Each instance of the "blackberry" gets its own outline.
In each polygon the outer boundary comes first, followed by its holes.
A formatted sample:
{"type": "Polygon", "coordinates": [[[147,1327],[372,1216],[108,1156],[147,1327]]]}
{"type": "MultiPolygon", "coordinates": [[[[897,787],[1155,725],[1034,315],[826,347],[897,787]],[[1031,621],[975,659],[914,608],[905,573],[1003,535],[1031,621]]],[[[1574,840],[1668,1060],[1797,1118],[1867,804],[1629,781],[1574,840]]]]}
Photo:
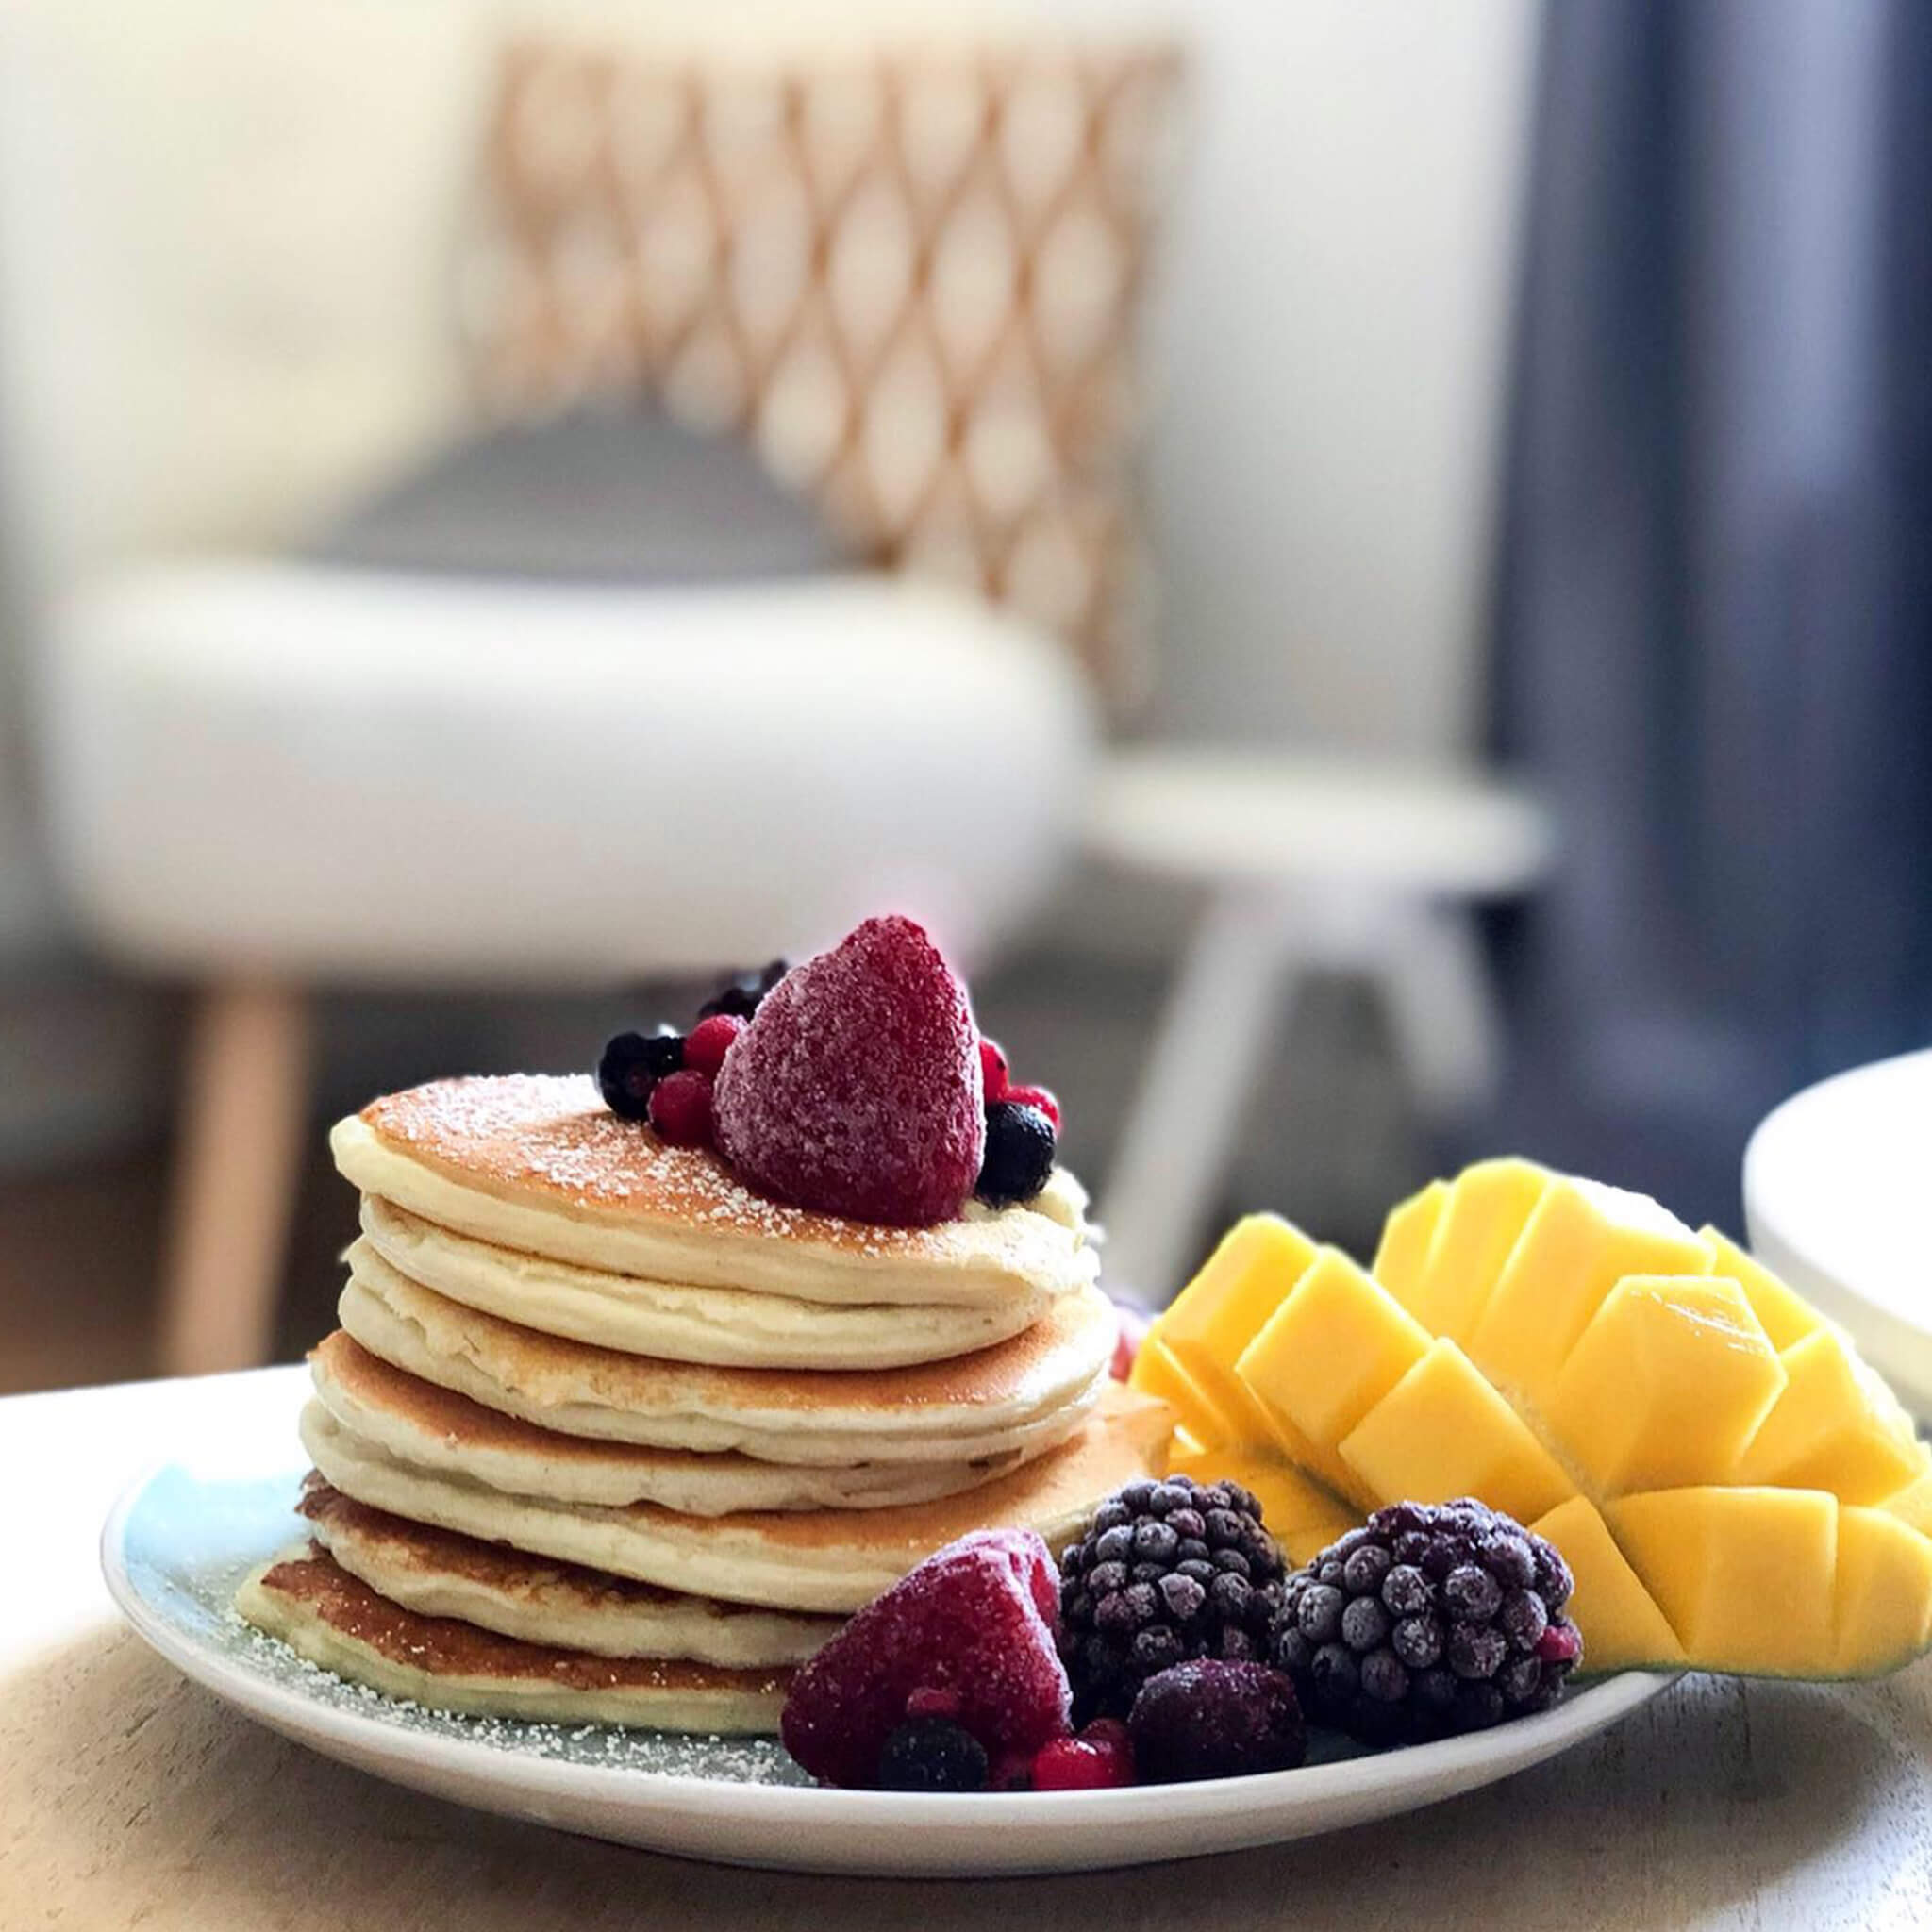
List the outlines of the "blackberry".
{"type": "Polygon", "coordinates": [[[639,1121],[646,1120],[651,1095],[659,1080],[683,1067],[684,1038],[667,1028],[648,1037],[634,1031],[617,1034],[605,1046],[596,1070],[597,1084],[606,1105],[622,1118],[639,1121]]]}
{"type": "Polygon", "coordinates": [[[996,1100],[986,1108],[985,1150],[974,1191],[977,1197],[992,1206],[1010,1206],[1034,1198],[1051,1175],[1057,1154],[1057,1135],[1052,1122],[1042,1110],[1032,1106],[996,1100]]]}
{"type": "Polygon", "coordinates": [[[904,1722],[889,1735],[881,1752],[876,1779],[879,1789],[903,1791],[958,1792],[985,1790],[991,1766],[984,1745],[960,1724],[945,1717],[922,1717],[904,1722]]]}
{"type": "Polygon", "coordinates": [[[789,961],[776,958],[760,970],[733,975],[698,1008],[699,1020],[721,1013],[747,1020],[753,1016],[763,998],[790,970],[789,961]]]}
{"type": "Polygon", "coordinates": [[[1239,1662],[1266,1661],[1272,1626],[1282,1603],[1284,1567],[1277,1546],[1262,1525],[1260,1506],[1251,1492],[1228,1480],[1204,1485],[1178,1476],[1130,1483],[1101,1506],[1088,1533],[1061,1556],[1061,1652],[1074,1693],[1076,1719],[1126,1716],[1143,1682],[1176,1664],[1206,1657],[1239,1662]]]}
{"type": "Polygon", "coordinates": [[[1272,1639],[1272,1660],[1293,1680],[1309,1718],[1374,1745],[1402,1744],[1478,1729],[1550,1707],[1582,1655],[1576,1628],[1562,1613],[1574,1585],[1559,1552],[1509,1518],[1468,1498],[1439,1506],[1401,1503],[1381,1509],[1285,1580],[1272,1639]]]}

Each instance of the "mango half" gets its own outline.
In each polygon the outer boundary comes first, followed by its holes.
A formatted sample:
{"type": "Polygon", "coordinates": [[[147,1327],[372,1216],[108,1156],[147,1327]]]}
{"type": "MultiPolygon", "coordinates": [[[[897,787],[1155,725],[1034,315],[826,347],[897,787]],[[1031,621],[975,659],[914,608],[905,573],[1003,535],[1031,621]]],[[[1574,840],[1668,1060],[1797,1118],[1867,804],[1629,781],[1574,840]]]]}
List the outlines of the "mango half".
{"type": "Polygon", "coordinates": [[[1226,1473],[1255,1490],[1291,1556],[1302,1561],[1368,1508],[1472,1493],[1528,1524],[1562,1550],[1577,1580],[1572,1605],[1591,1671],[1649,1665],[1807,1677],[1882,1674],[1932,1646],[1932,1462],[1899,1404],[1836,1326],[1715,1229],[1691,1230],[1649,1199],[1503,1158],[1433,1184],[1391,1211],[1372,1272],[1270,1215],[1241,1221],[1151,1333],[1134,1380],[1174,1402],[1187,1433],[1174,1466],[1205,1478],[1226,1473]]]}

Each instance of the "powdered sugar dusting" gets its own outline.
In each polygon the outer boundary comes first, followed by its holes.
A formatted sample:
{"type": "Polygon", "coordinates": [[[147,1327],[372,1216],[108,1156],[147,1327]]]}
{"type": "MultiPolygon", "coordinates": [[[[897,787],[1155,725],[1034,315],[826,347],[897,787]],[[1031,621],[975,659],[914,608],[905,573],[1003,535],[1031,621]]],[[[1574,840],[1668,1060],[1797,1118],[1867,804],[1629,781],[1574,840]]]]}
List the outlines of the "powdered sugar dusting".
{"type": "Polygon", "coordinates": [[[899,1227],[845,1218],[782,1203],[750,1187],[710,1150],[671,1147],[641,1124],[622,1120],[608,1110],[589,1075],[514,1074],[450,1077],[376,1099],[362,1110],[361,1120],[379,1139],[468,1183],[501,1191],[550,1197],[561,1204],[674,1230],[702,1227],[727,1239],[805,1244],[871,1260],[931,1267],[999,1265],[1030,1277],[1063,1281],[1087,1231],[1021,1207],[994,1212],[969,1201],[956,1219],[926,1227],[899,1227]],[[998,1229],[997,1255],[988,1249],[987,1234],[998,1229]]]}

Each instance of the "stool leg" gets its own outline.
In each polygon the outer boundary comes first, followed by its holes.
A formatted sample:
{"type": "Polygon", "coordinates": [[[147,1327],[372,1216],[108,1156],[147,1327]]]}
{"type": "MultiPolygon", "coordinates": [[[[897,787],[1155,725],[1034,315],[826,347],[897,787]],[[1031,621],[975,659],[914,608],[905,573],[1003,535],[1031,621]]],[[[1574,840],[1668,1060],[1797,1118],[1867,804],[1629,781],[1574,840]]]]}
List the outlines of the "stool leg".
{"type": "Polygon", "coordinates": [[[1176,1292],[1226,1165],[1251,1093],[1263,1072],[1287,1008],[1288,923],[1275,894],[1230,890],[1217,895],[1202,915],[1171,991],[1111,1167],[1100,1219],[1107,1231],[1105,1268],[1108,1280],[1157,1307],[1176,1292]]]}
{"type": "Polygon", "coordinates": [[[1474,1108],[1492,1097],[1501,1067],[1500,1030],[1493,990],[1472,907],[1415,904],[1392,909],[1378,972],[1398,1051],[1421,1106],[1439,1116],[1474,1108]]]}
{"type": "Polygon", "coordinates": [[[183,1104],[160,1328],[160,1364],[167,1374],[204,1374],[259,1365],[270,1350],[300,1146],[307,1121],[310,1052],[309,1012],[301,993],[276,985],[237,984],[206,990],[193,1015],[184,1071],[183,1104]]]}

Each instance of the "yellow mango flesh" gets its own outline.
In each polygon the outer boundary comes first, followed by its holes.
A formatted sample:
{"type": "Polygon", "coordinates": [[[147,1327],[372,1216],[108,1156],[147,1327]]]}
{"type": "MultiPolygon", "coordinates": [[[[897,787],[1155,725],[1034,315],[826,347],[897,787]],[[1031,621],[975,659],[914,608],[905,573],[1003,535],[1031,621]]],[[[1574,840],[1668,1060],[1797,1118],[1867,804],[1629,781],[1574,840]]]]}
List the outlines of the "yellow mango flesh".
{"type": "Polygon", "coordinates": [[[1747,1674],[1809,1676],[1834,1675],[1838,1668],[1834,1628],[1839,1504],[1824,1491],[1757,1487],[1701,1486],[1626,1496],[1607,1505],[1604,1515],[1619,1545],[1697,1668],[1747,1674]]]}
{"type": "Polygon", "coordinates": [[[1461,1341],[1470,1335],[1522,1231],[1553,1177],[1547,1170],[1519,1158],[1507,1158],[1475,1163],[1458,1175],[1438,1218],[1422,1273],[1406,1294],[1395,1282],[1386,1282],[1416,1319],[1431,1334],[1461,1341]]]}
{"type": "Polygon", "coordinates": [[[1774,1348],[1782,1352],[1824,1324],[1815,1309],[1797,1293],[1713,1226],[1707,1225],[1698,1231],[1714,1251],[1713,1272],[1738,1281],[1774,1348]]]}
{"type": "Polygon", "coordinates": [[[1390,1211],[1370,1273],[1407,1307],[1425,1269],[1432,1241],[1450,1195],[1450,1183],[1438,1179],[1390,1211]]]}
{"type": "Polygon", "coordinates": [[[1921,1476],[1887,1500],[1881,1507],[1924,1535],[1932,1536],[1932,1473],[1921,1476]]]}
{"type": "Polygon", "coordinates": [[[1251,1393],[1320,1448],[1333,1448],[1427,1351],[1431,1338],[1376,1281],[1333,1247],[1324,1247],[1238,1360],[1237,1373],[1251,1393]]]}
{"type": "Polygon", "coordinates": [[[1482,1311],[1469,1342],[1470,1355],[1491,1378],[1541,1410],[1548,1407],[1558,1376],[1573,1347],[1618,1281],[1631,1274],[1708,1274],[1713,1258],[1709,1245],[1649,1197],[1565,1176],[1553,1182],[1541,1195],[1482,1311]]]}
{"type": "Polygon", "coordinates": [[[1152,1332],[1219,1418],[1226,1443],[1258,1447],[1277,1434],[1234,1372],[1238,1357],[1314,1258],[1316,1245],[1292,1225],[1273,1215],[1250,1215],[1234,1224],[1211,1257],[1154,1325],[1152,1332]]]}
{"type": "Polygon", "coordinates": [[[1876,1505],[1896,1494],[1925,1471],[1926,1459],[1909,1421],[1883,1383],[1860,1359],[1839,1331],[1822,1325],[1781,1353],[1787,1385],[1737,1465],[1738,1482],[1826,1490],[1849,1504],[1876,1505]]]}
{"type": "Polygon", "coordinates": [[[1216,1446],[1228,1441],[1225,1424],[1157,1337],[1151,1335],[1143,1339],[1127,1379],[1130,1388],[1166,1402],[1174,1412],[1176,1432],[1185,1431],[1191,1441],[1204,1447],[1216,1446]]]}
{"type": "Polygon", "coordinates": [[[1836,1327],[1715,1229],[1694,1235],[1652,1204],[1502,1160],[1427,1189],[1391,1213],[1377,1257],[1384,1282],[1269,1216],[1240,1224],[1143,1345],[1132,1381],[1173,1404],[1180,1419],[1173,1467],[1205,1480],[1226,1474],[1257,1493],[1270,1527],[1294,1561],[1306,1561],[1355,1522],[1350,1507],[1474,1494],[1549,1536],[1571,1563],[1588,1670],[1682,1666],[1795,1676],[1875,1674],[1932,1644],[1932,1463],[1895,1400],[1836,1327]],[[1468,1353],[1417,1311],[1430,1307],[1469,1334],[1468,1353]]]}
{"type": "Polygon", "coordinates": [[[1544,1411],[1547,1426],[1597,1496],[1722,1481],[1785,1388],[1787,1374],[1738,1282],[1718,1277],[1633,1275],[1621,1281],[1608,1294],[1569,1357],[1544,1411]]]}
{"type": "Polygon", "coordinates": [[[1840,1508],[1838,1526],[1834,1664],[1842,1674],[1879,1674],[1897,1667],[1924,1650],[1932,1635],[1932,1541],[1896,1517],[1882,1510],[1848,1506],[1840,1508]]]}
{"type": "Polygon", "coordinates": [[[1527,1524],[1574,1493],[1571,1482],[1528,1428],[1452,1341],[1440,1339],[1340,1444],[1340,1457],[1379,1504],[1403,1500],[1434,1503],[1471,1494],[1527,1524]]]}
{"type": "Polygon", "coordinates": [[[1584,1646],[1581,1669],[1593,1674],[1634,1668],[1678,1669],[1687,1663],[1684,1649],[1664,1616],[1620,1551],[1596,1507],[1577,1496],[1528,1525],[1558,1549],[1572,1571],[1575,1588],[1565,1612],[1578,1627],[1584,1646]]]}

